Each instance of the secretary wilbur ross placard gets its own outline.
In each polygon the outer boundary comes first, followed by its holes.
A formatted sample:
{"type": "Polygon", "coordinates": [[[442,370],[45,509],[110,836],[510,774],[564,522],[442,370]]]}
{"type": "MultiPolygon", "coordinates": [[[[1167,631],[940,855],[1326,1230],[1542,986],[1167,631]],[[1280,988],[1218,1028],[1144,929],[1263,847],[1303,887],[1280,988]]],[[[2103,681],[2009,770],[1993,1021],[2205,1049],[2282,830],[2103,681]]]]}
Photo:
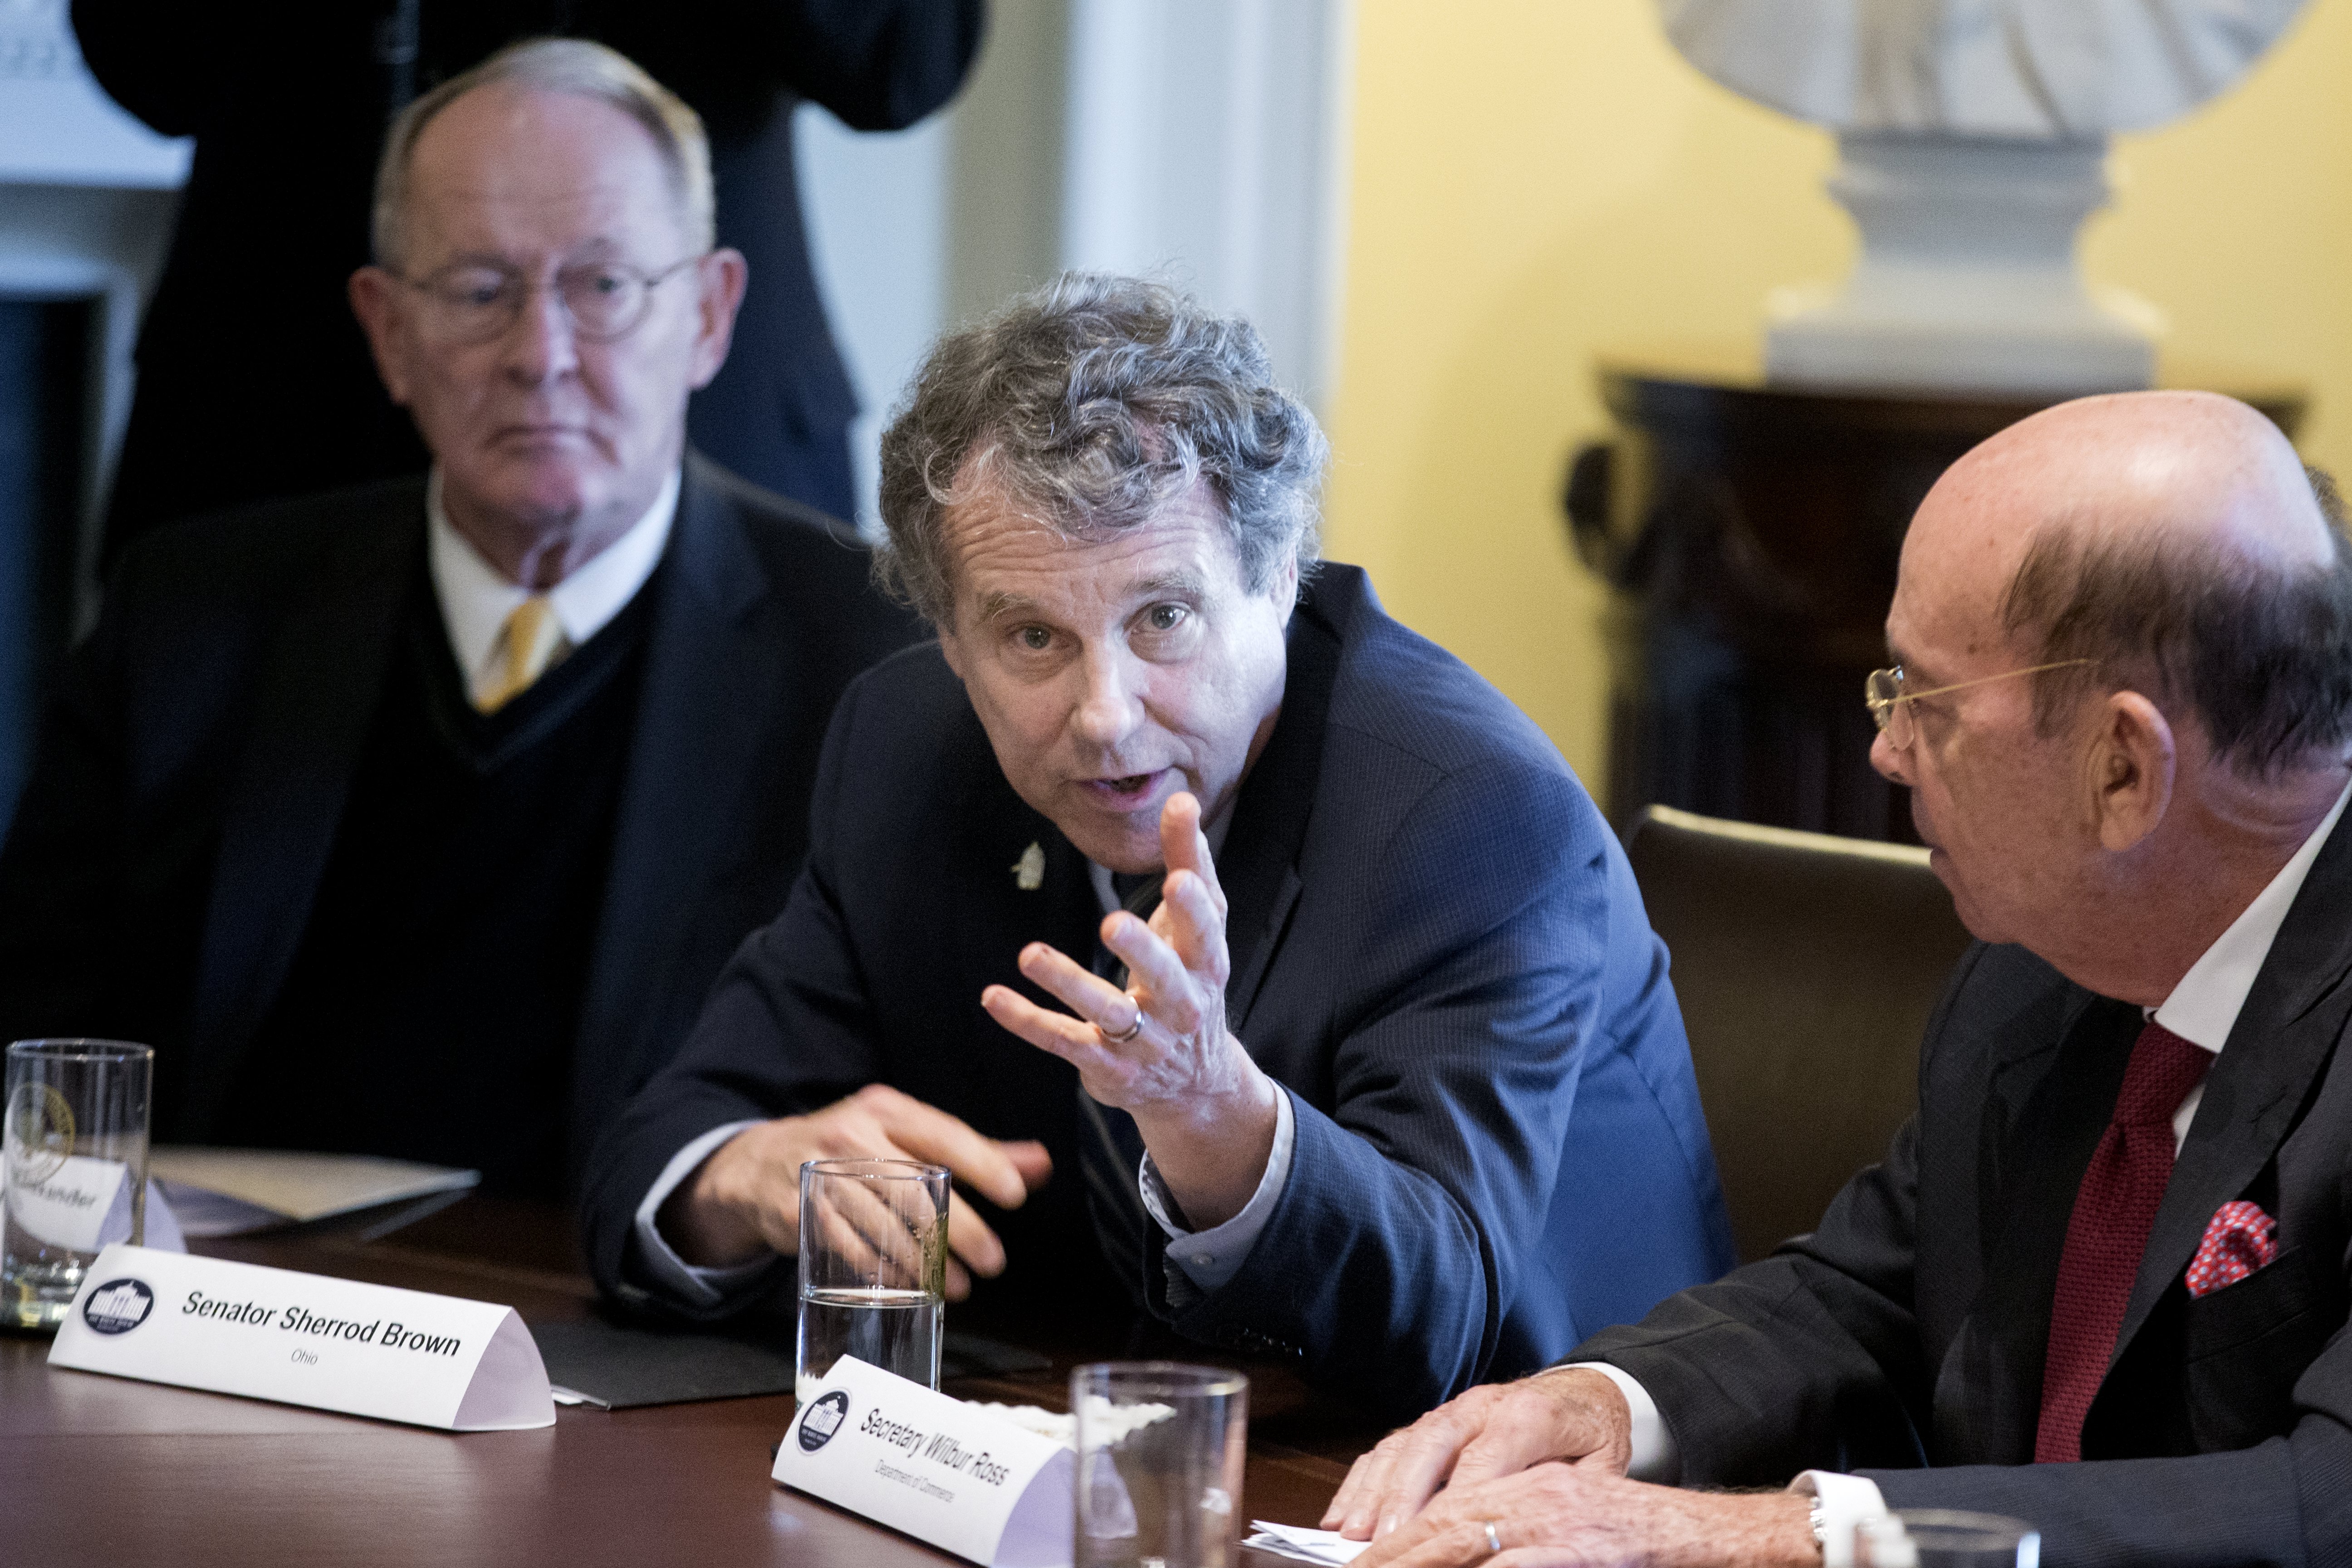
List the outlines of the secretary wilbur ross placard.
{"type": "Polygon", "coordinates": [[[990,1568],[1067,1568],[1072,1557],[1072,1453],[1056,1441],[1020,1428],[980,1408],[843,1355],[800,1412],[777,1452],[772,1479],[990,1568]]]}

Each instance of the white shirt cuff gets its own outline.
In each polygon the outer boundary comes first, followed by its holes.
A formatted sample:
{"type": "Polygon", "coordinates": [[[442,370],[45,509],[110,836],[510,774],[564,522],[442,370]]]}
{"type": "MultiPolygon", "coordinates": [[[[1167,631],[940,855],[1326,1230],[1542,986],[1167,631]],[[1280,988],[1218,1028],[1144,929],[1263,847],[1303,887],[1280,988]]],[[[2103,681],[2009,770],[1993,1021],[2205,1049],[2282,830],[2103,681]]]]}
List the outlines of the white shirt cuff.
{"type": "Polygon", "coordinates": [[[730,1289],[754,1277],[772,1262],[772,1257],[758,1258],[742,1264],[716,1268],[698,1268],[686,1263],[659,1233],[655,1220],[663,1204],[718,1148],[744,1130],[761,1124],[754,1119],[718,1126],[688,1144],[674,1155],[636,1208],[634,1226],[640,1255],[656,1283],[670,1288],[696,1306],[715,1306],[730,1289]]]}
{"type": "Polygon", "coordinates": [[[1856,1534],[1864,1525],[1886,1518],[1890,1512],[1876,1484],[1862,1477],[1821,1470],[1806,1470],[1791,1480],[1788,1489],[1817,1498],[1821,1510],[1824,1568],[1854,1568],[1856,1534]]]}
{"type": "Polygon", "coordinates": [[[1277,1125],[1265,1171],[1249,1202],[1231,1220],[1204,1231],[1188,1232],[1169,1217],[1172,1205],[1160,1173],[1147,1152],[1139,1165],[1139,1180],[1144,1205],[1169,1237],[1168,1258],[1202,1293],[1213,1293],[1229,1282],[1239,1270],[1268,1220],[1286,1182],[1295,1143],[1295,1114],[1287,1089],[1277,1092],[1277,1125]]]}
{"type": "Polygon", "coordinates": [[[1611,1363],[1597,1362],[1567,1363],[1565,1367],[1591,1370],[1600,1373],[1615,1384],[1626,1401],[1631,1417],[1630,1455],[1626,1474],[1631,1479],[1672,1484],[1679,1473],[1679,1451],[1652,1396],[1633,1374],[1611,1363]]]}

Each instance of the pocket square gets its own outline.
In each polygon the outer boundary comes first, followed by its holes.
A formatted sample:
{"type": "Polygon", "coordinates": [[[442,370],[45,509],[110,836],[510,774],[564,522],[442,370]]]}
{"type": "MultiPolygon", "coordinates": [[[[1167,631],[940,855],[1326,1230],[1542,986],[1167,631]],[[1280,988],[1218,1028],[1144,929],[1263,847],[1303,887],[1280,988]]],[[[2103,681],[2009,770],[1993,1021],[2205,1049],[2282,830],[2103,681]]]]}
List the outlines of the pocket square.
{"type": "Polygon", "coordinates": [[[2276,1222],[2255,1203],[2241,1200],[2224,1204],[2214,1215],[2187,1271],[2186,1283],[2191,1298],[2200,1298],[2239,1281],[2274,1260],[2279,1250],[2275,1236],[2276,1222]]]}

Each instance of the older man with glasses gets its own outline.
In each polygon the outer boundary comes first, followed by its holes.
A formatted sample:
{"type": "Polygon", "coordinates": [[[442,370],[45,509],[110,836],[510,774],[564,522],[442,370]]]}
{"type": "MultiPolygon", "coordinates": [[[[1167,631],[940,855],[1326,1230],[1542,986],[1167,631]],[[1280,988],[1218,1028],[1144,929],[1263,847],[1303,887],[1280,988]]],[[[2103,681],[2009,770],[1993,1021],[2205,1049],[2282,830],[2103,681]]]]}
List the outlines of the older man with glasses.
{"type": "Polygon", "coordinates": [[[1896,666],[1869,679],[1879,770],[1911,788],[1916,820],[1977,944],[1928,1026],[1917,1110],[1880,1163],[1855,1176],[1811,1236],[1585,1342],[1559,1366],[1513,1384],[1477,1389],[1381,1443],[1345,1482],[1326,1522],[1373,1543],[1359,1568],[1466,1563],[1854,1563],[1859,1532],[1893,1509],[1985,1510],[2038,1526],[2048,1564],[2316,1563],[2352,1561],[2352,1066],[2336,1061],[2352,1013],[2352,837],[2339,827],[2352,771],[2352,556],[2328,486],[2307,476],[2277,430],[2241,404],[2171,392],[2084,399],[2035,416],[1975,449],[1939,480],[1910,527],[1887,630],[1896,666]]]}
{"type": "Polygon", "coordinates": [[[869,589],[867,554],[839,523],[751,488],[685,449],[686,401],[724,362],[746,268],[714,244],[709,159],[695,114],[626,59],[593,43],[546,40],[512,48],[415,101],[391,127],[376,187],[376,259],[350,286],[385,383],[435,456],[431,477],[226,513],[142,540],[111,582],[98,630],[76,655],[0,864],[0,1029],[127,1037],[157,1045],[158,1134],[170,1140],[361,1152],[476,1167],[493,1188],[560,1195],[595,1133],[682,1037],[725,955],[781,904],[803,855],[814,761],[834,701],[856,673],[913,637],[913,623],[869,589]]]}

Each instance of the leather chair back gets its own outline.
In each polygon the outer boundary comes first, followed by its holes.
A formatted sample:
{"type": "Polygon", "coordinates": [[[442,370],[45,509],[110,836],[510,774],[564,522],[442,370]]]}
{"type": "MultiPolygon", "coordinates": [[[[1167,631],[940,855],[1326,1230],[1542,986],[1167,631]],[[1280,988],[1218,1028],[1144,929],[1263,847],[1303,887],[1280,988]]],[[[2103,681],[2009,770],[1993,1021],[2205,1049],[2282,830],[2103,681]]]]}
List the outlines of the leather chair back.
{"type": "Polygon", "coordinates": [[[1626,846],[1654,928],[1664,941],[1741,1260],[1759,1258],[1789,1237],[1811,1230],[1832,1197],[1857,1170],[1878,1160],[1916,1104],[1917,1056],[1927,1021],[1954,964],[1970,941],[1924,849],[1723,821],[1652,805],[1635,823],[1626,846]]]}

